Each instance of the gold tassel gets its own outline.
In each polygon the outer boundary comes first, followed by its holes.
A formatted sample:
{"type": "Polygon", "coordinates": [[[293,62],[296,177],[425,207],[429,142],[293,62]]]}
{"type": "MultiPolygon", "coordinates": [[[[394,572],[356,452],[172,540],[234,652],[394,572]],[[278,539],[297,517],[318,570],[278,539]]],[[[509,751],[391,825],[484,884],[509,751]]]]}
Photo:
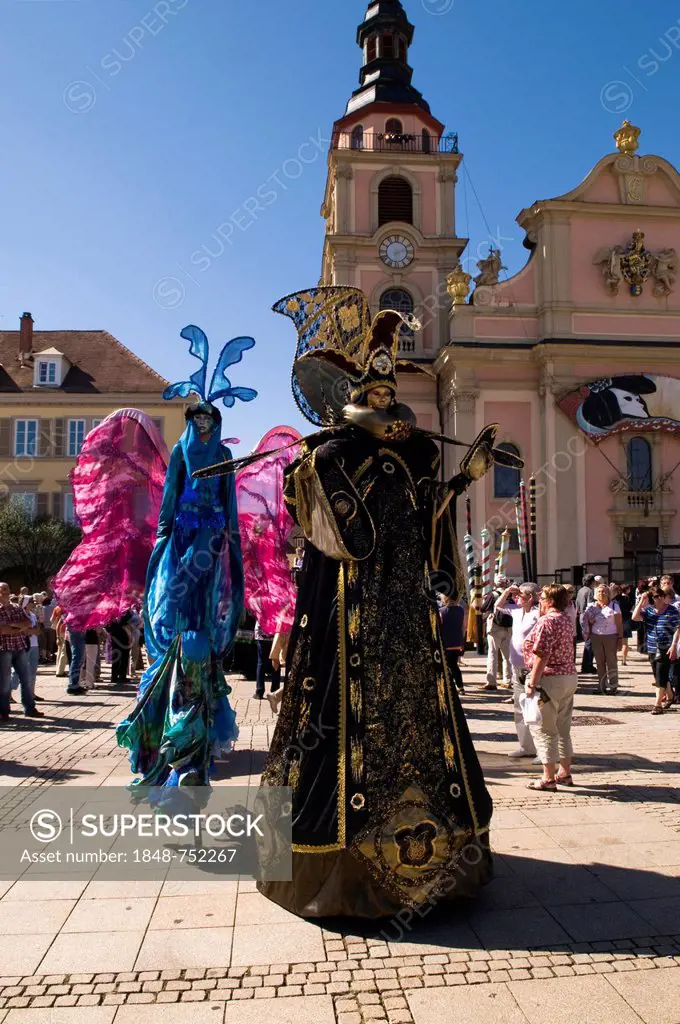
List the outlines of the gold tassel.
{"type": "Polygon", "coordinates": [[[357,784],[361,782],[363,774],[363,751],[361,741],[355,738],[351,738],[351,766],[353,779],[357,784]]]}
{"type": "Polygon", "coordinates": [[[445,680],[443,676],[437,676],[437,688],[439,704],[442,715],[446,716],[447,710],[446,689],[445,684],[445,680]]]}
{"type": "Polygon", "coordinates": [[[310,703],[305,700],[302,704],[300,709],[298,721],[298,733],[304,733],[308,726],[310,717],[311,707],[310,703]]]}
{"type": "Polygon", "coordinates": [[[455,766],[455,755],[454,746],[449,734],[445,730],[443,737],[444,755],[447,766],[450,770],[453,770],[455,766]]]}
{"type": "Polygon", "coordinates": [[[360,629],[360,605],[355,605],[349,610],[348,621],[348,630],[352,643],[356,644],[359,637],[360,629]]]}
{"type": "Polygon", "coordinates": [[[297,760],[293,760],[290,764],[288,775],[288,786],[294,791],[296,790],[299,782],[300,768],[299,762],[297,760]]]}
{"type": "Polygon", "coordinates": [[[361,684],[359,680],[353,679],[350,682],[350,703],[353,715],[356,722],[361,722],[363,715],[363,697],[361,684]]]}

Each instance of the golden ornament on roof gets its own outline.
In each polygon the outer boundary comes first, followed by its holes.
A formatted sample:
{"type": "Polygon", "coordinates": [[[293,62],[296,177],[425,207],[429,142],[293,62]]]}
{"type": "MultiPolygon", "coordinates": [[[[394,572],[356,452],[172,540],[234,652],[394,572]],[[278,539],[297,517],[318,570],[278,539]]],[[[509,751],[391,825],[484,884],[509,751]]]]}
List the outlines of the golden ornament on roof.
{"type": "Polygon", "coordinates": [[[465,304],[469,290],[472,276],[463,270],[459,261],[456,267],[447,278],[447,290],[452,299],[453,306],[465,304]]]}
{"type": "Polygon", "coordinates": [[[614,137],[618,151],[623,154],[630,155],[634,154],[639,148],[639,138],[641,133],[641,129],[631,124],[630,120],[624,120],[622,126],[614,133],[614,137]]]}

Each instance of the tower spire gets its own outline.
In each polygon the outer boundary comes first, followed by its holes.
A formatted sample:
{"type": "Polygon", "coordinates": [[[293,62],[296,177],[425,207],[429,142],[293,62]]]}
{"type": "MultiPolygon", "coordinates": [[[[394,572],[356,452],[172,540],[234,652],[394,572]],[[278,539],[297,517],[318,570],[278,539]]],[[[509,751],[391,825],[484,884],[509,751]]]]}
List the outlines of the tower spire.
{"type": "Polygon", "coordinates": [[[370,104],[381,102],[416,106],[428,113],[431,109],[420,93],[411,84],[413,72],[408,63],[408,49],[412,42],[414,34],[414,26],[410,23],[400,0],[370,0],[364,20],[357,29],[357,42],[363,52],[363,61],[360,73],[360,86],[353,94],[347,106],[346,114],[350,114],[370,104]]]}

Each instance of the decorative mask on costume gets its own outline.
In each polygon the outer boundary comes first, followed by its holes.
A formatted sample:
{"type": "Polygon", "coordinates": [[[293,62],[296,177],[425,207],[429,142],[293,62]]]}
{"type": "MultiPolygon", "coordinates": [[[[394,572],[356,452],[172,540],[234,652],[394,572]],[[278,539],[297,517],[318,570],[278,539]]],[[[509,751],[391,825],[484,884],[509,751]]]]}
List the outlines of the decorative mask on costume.
{"type": "Polygon", "coordinates": [[[359,402],[374,387],[388,387],[396,394],[398,373],[415,373],[431,377],[423,367],[397,357],[400,331],[404,323],[415,329],[419,324],[407,315],[391,310],[380,311],[371,322],[370,310],[365,296],[359,289],[343,287],[320,287],[286,296],[273,306],[274,311],[290,317],[298,329],[298,343],[292,378],[293,393],[299,407],[308,420],[320,426],[334,425],[343,421],[343,409],[351,402],[359,402]]]}
{"type": "Polygon", "coordinates": [[[208,402],[200,402],[188,408],[185,413],[185,418],[188,423],[193,422],[199,435],[203,436],[211,434],[221,426],[222,418],[217,408],[208,402]]]}

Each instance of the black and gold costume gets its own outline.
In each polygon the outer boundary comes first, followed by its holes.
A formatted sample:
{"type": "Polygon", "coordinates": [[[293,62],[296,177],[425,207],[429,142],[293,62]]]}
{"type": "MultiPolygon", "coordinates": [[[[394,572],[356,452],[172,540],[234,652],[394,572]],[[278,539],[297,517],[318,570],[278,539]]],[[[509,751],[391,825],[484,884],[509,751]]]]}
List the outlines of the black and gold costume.
{"type": "Polygon", "coordinates": [[[439,449],[433,441],[417,434],[392,444],[356,426],[347,426],[317,447],[308,446],[287,476],[286,499],[307,540],[295,622],[288,649],[288,674],[281,713],[263,778],[264,785],[291,785],[293,792],[293,882],[260,883],[260,891],[296,914],[313,917],[343,915],[377,918],[433,898],[471,896],[492,873],[487,837],[492,806],[455,687],[449,678],[439,635],[439,619],[430,586],[433,572],[458,573],[450,507],[436,520],[447,487],[438,483],[439,449]]]}
{"type": "MultiPolygon", "coordinates": [[[[288,649],[287,678],[279,720],[263,776],[263,785],[292,787],[293,881],[259,883],[260,892],[289,910],[304,917],[344,916],[378,918],[431,901],[472,896],[492,873],[488,834],[492,806],[456,690],[447,674],[434,587],[464,588],[455,539],[455,496],[493,464],[513,457],[494,448],[497,425],[485,428],[462,461],[459,474],[447,484],[439,482],[440,454],[436,440],[459,443],[417,428],[414,412],[396,401],[397,373],[427,373],[422,366],[397,358],[403,315],[383,310],[371,321],[367,300],[357,288],[314,288],[282,299],[273,308],[293,319],[299,333],[292,390],[304,415],[322,429],[303,440],[300,457],[287,469],[285,499],[307,539],[295,618],[288,649]]],[[[201,470],[201,475],[225,472],[222,466],[201,470]]]]}

